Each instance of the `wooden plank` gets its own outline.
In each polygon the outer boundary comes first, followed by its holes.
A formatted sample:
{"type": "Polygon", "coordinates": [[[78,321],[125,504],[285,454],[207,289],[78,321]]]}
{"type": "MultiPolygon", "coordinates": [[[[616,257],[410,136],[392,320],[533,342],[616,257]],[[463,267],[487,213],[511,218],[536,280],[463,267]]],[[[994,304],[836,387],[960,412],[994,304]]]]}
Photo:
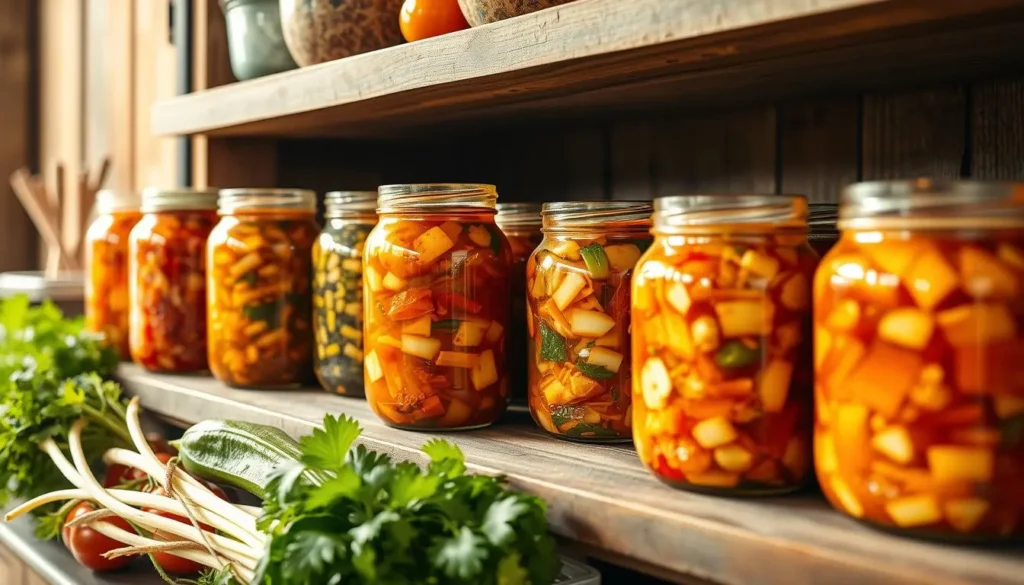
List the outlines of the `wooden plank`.
{"type": "Polygon", "coordinates": [[[118,113],[110,117],[112,173],[107,186],[119,190],[126,191],[134,189],[136,185],[134,164],[136,131],[135,124],[137,116],[135,94],[135,54],[134,47],[136,18],[134,1],[122,1],[116,10],[109,10],[108,66],[118,73],[111,76],[109,94],[111,112],[118,113]]]}
{"type": "MultiPolygon", "coordinates": [[[[652,175],[651,195],[658,197],[679,194],[710,193],[774,193],[776,189],[775,169],[776,159],[776,115],[773,107],[758,107],[653,121],[654,145],[653,159],[650,163],[652,175]]],[[[632,147],[627,143],[614,143],[612,151],[632,147]]]]}
{"type": "Polygon", "coordinates": [[[972,86],[972,109],[971,113],[972,133],[971,174],[973,178],[988,180],[1024,180],[1024,77],[976,84],[972,86]]]}
{"type": "MultiPolygon", "coordinates": [[[[465,451],[468,467],[475,472],[507,475],[512,486],[546,498],[552,527],[560,535],[682,575],[689,575],[728,585],[861,585],[868,583],[875,585],[1016,585],[1024,568],[1024,557],[1019,549],[992,550],[942,547],[871,530],[831,510],[818,494],[752,500],[717,498],[673,490],[652,478],[641,466],[632,447],[587,445],[555,440],[536,428],[525,411],[515,410],[500,424],[480,431],[445,434],[465,451]]],[[[139,396],[148,411],[191,422],[211,418],[232,418],[277,426],[293,435],[306,434],[327,414],[347,413],[363,426],[362,443],[402,459],[420,460],[419,446],[429,438],[429,434],[405,432],[385,426],[362,400],[340,398],[321,391],[251,391],[230,389],[208,378],[150,375],[135,366],[122,365],[118,377],[129,393],[139,396]]]]}
{"type": "MultiPolygon", "coordinates": [[[[720,70],[785,56],[816,54],[820,51],[860,43],[919,37],[994,23],[1020,22],[1020,0],[978,0],[968,3],[957,0],[787,0],[783,2],[698,0],[681,3],[674,0],[588,0],[453,34],[237,84],[164,102],[154,107],[154,130],[168,135],[207,132],[296,135],[345,131],[341,126],[367,126],[385,121],[408,126],[470,116],[476,111],[575,94],[608,87],[624,88],[668,75],[720,70]]],[[[878,70],[893,63],[861,62],[878,70]]]]}
{"type": "Polygon", "coordinates": [[[170,25],[168,3],[149,0],[133,0],[135,21],[133,33],[134,67],[134,119],[133,128],[135,134],[132,164],[134,168],[134,189],[139,191],[149,186],[171,186],[175,184],[178,153],[175,138],[155,136],[151,128],[150,107],[159,100],[168,99],[176,95],[176,76],[177,58],[176,49],[171,43],[169,37],[170,25]]]}
{"type": "Polygon", "coordinates": [[[2,251],[0,255],[0,272],[15,270],[29,270],[36,266],[36,231],[6,180],[17,168],[28,165],[32,159],[31,150],[34,144],[31,134],[35,131],[30,101],[32,97],[32,31],[35,25],[33,17],[35,12],[29,4],[21,0],[0,0],[0,64],[0,128],[4,129],[3,138],[0,142],[0,231],[3,235],[2,251]]]}
{"type": "Polygon", "coordinates": [[[787,104],[779,108],[780,160],[780,192],[806,195],[812,203],[835,203],[844,187],[857,180],[859,168],[858,159],[859,142],[858,131],[859,98],[844,98],[811,102],[787,104]]]}
{"type": "Polygon", "coordinates": [[[967,152],[966,133],[966,93],[960,85],[922,91],[870,94],[865,96],[863,107],[863,159],[862,177],[867,180],[878,179],[911,179],[919,177],[944,178],[957,178],[963,174],[967,152]]]}

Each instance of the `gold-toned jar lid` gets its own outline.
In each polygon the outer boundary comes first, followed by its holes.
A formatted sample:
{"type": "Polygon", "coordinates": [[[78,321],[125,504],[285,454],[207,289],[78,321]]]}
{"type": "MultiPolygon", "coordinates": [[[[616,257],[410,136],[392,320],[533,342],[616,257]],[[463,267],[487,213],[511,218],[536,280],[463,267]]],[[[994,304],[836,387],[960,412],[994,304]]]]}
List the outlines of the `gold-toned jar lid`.
{"type": "Polygon", "coordinates": [[[495,220],[498,225],[504,229],[540,229],[542,222],[542,210],[543,204],[530,202],[516,202],[512,203],[498,203],[495,220]]]}
{"type": "Polygon", "coordinates": [[[387,213],[401,210],[410,211],[414,210],[437,211],[446,208],[480,208],[495,209],[498,194],[495,185],[479,184],[443,183],[426,183],[424,184],[405,184],[385,185],[378,187],[378,213],[387,213]]]}
{"type": "Polygon", "coordinates": [[[797,229],[807,229],[808,207],[806,198],[801,195],[767,194],[703,194],[662,197],[655,200],[654,224],[657,232],[669,234],[679,232],[697,233],[720,232],[724,225],[736,230],[797,229]]]}
{"type": "Polygon", "coordinates": [[[849,186],[844,192],[839,212],[839,229],[957,229],[1016,228],[1024,225],[1024,183],[1002,182],[989,182],[962,180],[947,181],[921,178],[907,181],[878,181],[857,183],[849,186]]]}
{"type": "Polygon", "coordinates": [[[137,193],[125,191],[119,191],[111,189],[99,190],[96,197],[95,206],[96,213],[101,215],[119,212],[132,211],[138,211],[140,208],[140,198],[137,193]]]}
{"type": "Polygon", "coordinates": [[[376,218],[377,201],[378,195],[376,191],[332,191],[325,194],[324,201],[326,218],[356,217],[361,218],[376,218]]]}
{"type": "Polygon", "coordinates": [[[228,215],[242,211],[255,211],[278,210],[315,213],[317,209],[316,195],[314,191],[302,189],[274,188],[233,188],[220,190],[218,200],[219,212],[223,215],[228,215]]]}
{"type": "Polygon", "coordinates": [[[143,190],[141,209],[142,213],[152,213],[164,211],[205,210],[216,210],[218,206],[218,189],[190,189],[186,188],[168,189],[151,187],[143,190]]]}
{"type": "Polygon", "coordinates": [[[651,201],[611,200],[613,201],[573,201],[545,203],[542,209],[543,227],[544,233],[555,233],[567,231],[586,230],[598,227],[608,230],[622,230],[645,229],[650,227],[653,208],[651,201]]]}

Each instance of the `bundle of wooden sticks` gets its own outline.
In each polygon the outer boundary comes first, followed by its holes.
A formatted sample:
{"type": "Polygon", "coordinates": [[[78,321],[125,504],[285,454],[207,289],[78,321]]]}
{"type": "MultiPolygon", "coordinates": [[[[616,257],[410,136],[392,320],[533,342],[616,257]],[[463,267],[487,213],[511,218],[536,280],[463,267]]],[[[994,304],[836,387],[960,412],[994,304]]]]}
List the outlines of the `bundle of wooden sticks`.
{"type": "Polygon", "coordinates": [[[110,160],[104,157],[98,172],[92,176],[84,167],[71,190],[65,188],[65,166],[59,162],[56,166],[55,190],[48,191],[42,177],[33,176],[27,168],[18,169],[10,176],[10,184],[44,241],[47,249],[46,278],[55,278],[60,270],[73,271],[82,270],[82,245],[88,225],[89,218],[98,193],[105,182],[110,170],[110,160]]]}

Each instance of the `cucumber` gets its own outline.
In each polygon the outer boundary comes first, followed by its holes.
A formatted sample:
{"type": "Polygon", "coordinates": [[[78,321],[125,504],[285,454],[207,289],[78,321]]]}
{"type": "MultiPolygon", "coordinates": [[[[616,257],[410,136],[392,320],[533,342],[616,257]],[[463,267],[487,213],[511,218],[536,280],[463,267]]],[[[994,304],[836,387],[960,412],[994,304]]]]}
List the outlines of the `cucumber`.
{"type": "MultiPolygon", "coordinates": [[[[230,485],[248,492],[263,500],[267,499],[267,489],[272,472],[283,464],[300,464],[301,451],[297,442],[279,429],[269,426],[238,421],[218,420],[207,420],[194,425],[186,431],[180,440],[173,444],[179,449],[179,458],[187,471],[195,476],[220,484],[230,485]]],[[[307,469],[305,478],[313,484],[321,484],[323,479],[307,469]]]]}
{"type": "Polygon", "coordinates": [[[580,250],[580,253],[585,263],[593,278],[597,280],[602,280],[608,278],[609,274],[609,262],[604,249],[600,244],[594,243],[580,250]]]}

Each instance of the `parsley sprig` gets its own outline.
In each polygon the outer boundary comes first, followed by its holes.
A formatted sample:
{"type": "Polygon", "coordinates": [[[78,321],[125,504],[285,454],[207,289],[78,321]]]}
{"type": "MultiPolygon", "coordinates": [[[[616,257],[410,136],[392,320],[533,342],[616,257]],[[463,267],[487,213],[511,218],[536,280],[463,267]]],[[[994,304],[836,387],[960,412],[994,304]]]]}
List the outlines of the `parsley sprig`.
{"type": "Polygon", "coordinates": [[[275,585],[321,585],[344,584],[549,585],[559,575],[560,563],[545,517],[545,504],[540,498],[508,490],[502,478],[466,474],[464,457],[457,445],[435,438],[421,448],[430,460],[425,470],[410,462],[396,463],[387,455],[353,445],[361,430],[353,418],[326,416],[323,427],[300,440],[301,462],[276,470],[260,524],[272,537],[253,581],[275,585]],[[330,478],[320,483],[310,482],[302,472],[311,468],[330,478]]]}

